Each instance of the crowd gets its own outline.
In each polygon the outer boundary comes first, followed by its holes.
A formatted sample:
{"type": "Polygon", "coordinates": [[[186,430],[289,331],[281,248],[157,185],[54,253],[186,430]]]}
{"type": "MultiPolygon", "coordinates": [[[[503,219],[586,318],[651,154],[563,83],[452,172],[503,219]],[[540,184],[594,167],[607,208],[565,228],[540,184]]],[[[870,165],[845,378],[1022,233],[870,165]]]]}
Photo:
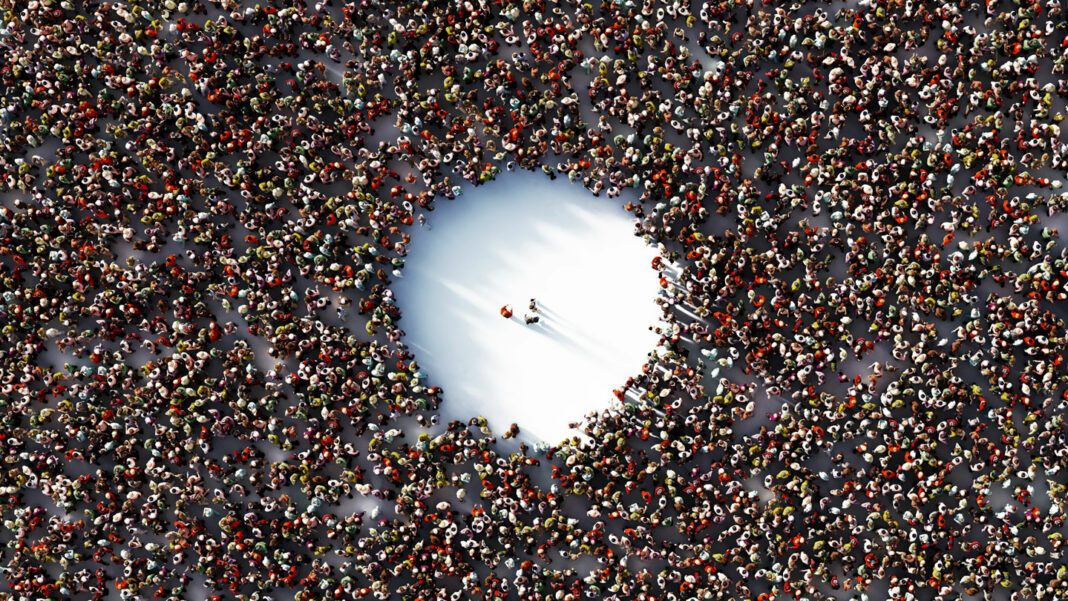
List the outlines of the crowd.
{"type": "Polygon", "coordinates": [[[1068,97],[1066,16],[1060,0],[862,0],[855,2],[465,0],[456,2],[220,1],[0,1],[0,505],[3,599],[183,599],[262,599],[777,600],[1065,600],[1066,332],[1068,256],[1056,230],[1067,204],[1068,146],[1060,132],[1068,97]],[[425,223],[435,204],[518,168],[563,177],[635,215],[635,234],[659,250],[661,342],[616,393],[618,404],[581,422],[573,438],[528,446],[517,423],[499,437],[482,417],[444,423],[437,409],[449,400],[407,347],[390,281],[402,273],[412,230],[425,223]]]}

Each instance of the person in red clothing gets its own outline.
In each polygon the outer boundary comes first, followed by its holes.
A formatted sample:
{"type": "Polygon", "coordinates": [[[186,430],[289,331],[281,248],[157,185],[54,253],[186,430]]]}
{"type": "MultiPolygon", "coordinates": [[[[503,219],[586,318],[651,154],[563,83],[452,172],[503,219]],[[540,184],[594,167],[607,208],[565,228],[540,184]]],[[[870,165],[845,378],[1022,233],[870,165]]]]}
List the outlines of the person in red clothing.
{"type": "Polygon", "coordinates": [[[501,306],[500,312],[503,317],[507,319],[511,318],[513,314],[511,307],[507,305],[501,306]]]}

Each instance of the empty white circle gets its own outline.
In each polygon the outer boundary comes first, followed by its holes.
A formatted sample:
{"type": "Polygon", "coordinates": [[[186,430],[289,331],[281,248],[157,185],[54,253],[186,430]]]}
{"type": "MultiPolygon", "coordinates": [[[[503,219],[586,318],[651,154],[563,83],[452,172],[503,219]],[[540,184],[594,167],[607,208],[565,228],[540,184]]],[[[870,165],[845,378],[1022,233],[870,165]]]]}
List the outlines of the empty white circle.
{"type": "Polygon", "coordinates": [[[431,384],[443,388],[442,418],[465,420],[481,414],[498,434],[517,422],[523,439],[556,442],[575,434],[567,425],[616,402],[613,392],[638,372],[659,339],[650,329],[660,315],[655,299],[659,288],[657,272],[651,266],[657,252],[634,234],[634,219],[614,200],[595,197],[581,186],[528,173],[506,173],[487,185],[469,189],[454,201],[439,200],[424,227],[415,226],[402,278],[393,283],[406,341],[431,384]],[[510,320],[500,315],[503,305],[514,311],[510,320]],[[539,316],[539,323],[525,324],[526,314],[539,316]],[[536,299],[538,312],[528,309],[531,298],[536,299]]]}

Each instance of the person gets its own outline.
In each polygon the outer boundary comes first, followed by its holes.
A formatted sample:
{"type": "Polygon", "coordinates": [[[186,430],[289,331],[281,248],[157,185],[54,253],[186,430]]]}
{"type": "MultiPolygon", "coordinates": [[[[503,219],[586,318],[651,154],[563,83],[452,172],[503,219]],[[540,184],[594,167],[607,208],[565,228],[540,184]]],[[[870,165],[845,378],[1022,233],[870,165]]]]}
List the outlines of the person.
{"type": "Polygon", "coordinates": [[[528,307],[529,312],[524,315],[524,320],[527,325],[539,323],[540,319],[537,304],[535,298],[531,298],[528,307]]]}

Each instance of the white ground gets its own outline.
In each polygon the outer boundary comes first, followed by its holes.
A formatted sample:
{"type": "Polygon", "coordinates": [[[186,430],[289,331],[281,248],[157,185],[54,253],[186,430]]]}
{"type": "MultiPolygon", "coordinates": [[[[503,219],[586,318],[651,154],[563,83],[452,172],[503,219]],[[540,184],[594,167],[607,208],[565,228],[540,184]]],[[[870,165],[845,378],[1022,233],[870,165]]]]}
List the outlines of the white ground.
{"type": "Polygon", "coordinates": [[[607,409],[615,400],[612,392],[639,370],[648,353],[654,349],[658,338],[650,329],[661,313],[654,301],[658,290],[657,273],[650,266],[656,252],[633,234],[633,219],[622,209],[620,199],[595,198],[581,186],[562,179],[552,181],[540,174],[503,172],[493,183],[466,190],[456,201],[439,200],[425,227],[415,231],[403,275],[393,286],[404,317],[400,323],[405,339],[431,382],[444,389],[442,417],[447,420],[483,415],[498,434],[517,422],[524,440],[554,442],[575,434],[567,425],[588,413],[607,409]],[[532,296],[537,299],[541,323],[526,326],[523,319],[532,296]],[[511,319],[502,318],[500,308],[507,303],[515,312],[511,319]]]}

